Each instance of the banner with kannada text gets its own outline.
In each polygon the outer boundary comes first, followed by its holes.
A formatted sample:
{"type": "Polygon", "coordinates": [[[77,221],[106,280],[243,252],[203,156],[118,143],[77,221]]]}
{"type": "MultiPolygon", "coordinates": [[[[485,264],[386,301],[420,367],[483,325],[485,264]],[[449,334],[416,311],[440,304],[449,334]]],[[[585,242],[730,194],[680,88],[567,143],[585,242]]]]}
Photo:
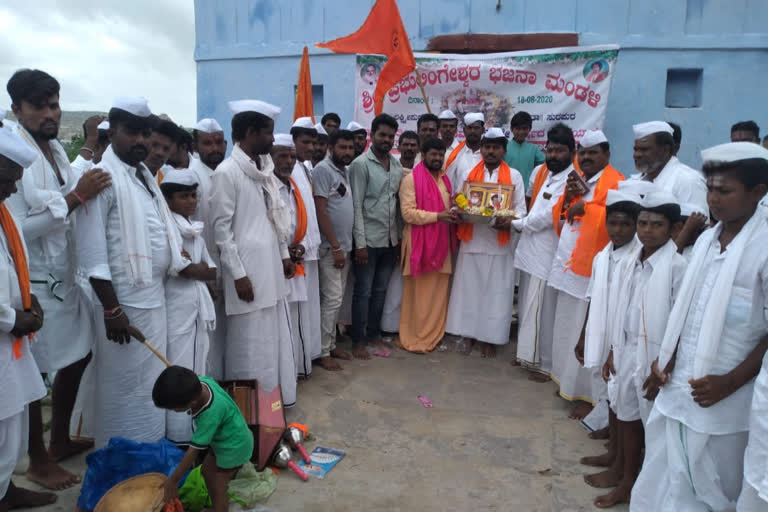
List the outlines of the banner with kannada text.
{"type": "MultiPolygon", "coordinates": [[[[458,138],[463,139],[462,120],[465,113],[482,111],[486,119],[485,128],[496,126],[508,131],[510,119],[516,112],[525,111],[533,117],[533,128],[528,137],[529,142],[544,146],[548,128],[561,121],[573,129],[577,142],[587,129],[602,129],[606,107],[619,49],[618,45],[603,45],[502,53],[461,55],[453,54],[415,53],[417,69],[389,91],[384,103],[384,112],[394,116],[400,124],[399,134],[406,130],[416,131],[416,120],[427,111],[415,74],[419,73],[432,113],[437,114],[446,109],[452,110],[459,119],[458,138]]],[[[379,73],[386,61],[385,57],[377,55],[358,55],[356,62],[356,89],[355,120],[368,129],[374,117],[373,94],[379,73]]]]}

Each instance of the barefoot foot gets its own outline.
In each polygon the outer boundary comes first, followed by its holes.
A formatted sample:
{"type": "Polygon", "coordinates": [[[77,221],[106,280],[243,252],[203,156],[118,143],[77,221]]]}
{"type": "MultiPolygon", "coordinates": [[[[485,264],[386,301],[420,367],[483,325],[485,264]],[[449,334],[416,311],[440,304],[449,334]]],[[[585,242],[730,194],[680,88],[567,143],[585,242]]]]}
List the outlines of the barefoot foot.
{"type": "Polygon", "coordinates": [[[62,490],[72,487],[81,481],[79,477],[67,471],[57,464],[51,461],[48,461],[41,464],[33,465],[30,462],[30,466],[26,473],[26,477],[31,481],[47,489],[54,490],[62,490]]]}
{"type": "Polygon", "coordinates": [[[457,343],[456,352],[462,355],[467,356],[471,354],[474,344],[474,340],[466,338],[461,338],[457,343]]]}
{"type": "Polygon", "coordinates": [[[609,508],[619,504],[630,502],[631,491],[634,483],[631,480],[628,484],[625,480],[622,480],[621,484],[608,494],[595,498],[594,505],[599,508],[609,508]]]}
{"type": "Polygon", "coordinates": [[[487,358],[492,359],[496,357],[496,346],[492,344],[487,343],[483,343],[481,349],[481,358],[487,358]]]}
{"type": "Polygon", "coordinates": [[[611,452],[598,456],[590,456],[584,457],[580,459],[580,464],[589,466],[598,467],[610,467],[613,463],[616,457],[616,453],[609,453],[611,452]]]}
{"type": "Polygon", "coordinates": [[[0,502],[0,510],[9,510],[21,508],[33,508],[40,507],[52,504],[57,501],[57,496],[52,493],[31,491],[27,489],[17,487],[11,482],[4,498],[0,502]]]}
{"type": "Polygon", "coordinates": [[[620,474],[612,468],[598,473],[584,475],[584,481],[589,485],[596,488],[606,488],[615,487],[622,481],[622,475],[620,474]]]}
{"type": "Polygon", "coordinates": [[[353,358],[351,354],[338,348],[334,348],[334,349],[330,351],[330,356],[333,358],[344,360],[352,360],[353,358]]]}
{"type": "Polygon", "coordinates": [[[551,377],[550,376],[543,373],[537,372],[530,372],[528,379],[530,381],[538,383],[543,383],[551,381],[551,377]]]}
{"type": "Polygon", "coordinates": [[[610,433],[609,428],[605,426],[605,428],[593,431],[587,436],[591,439],[598,440],[609,439],[610,433]]]}
{"type": "Polygon", "coordinates": [[[357,359],[366,360],[370,360],[371,358],[366,346],[361,344],[358,344],[353,347],[352,352],[352,356],[357,359]]]}
{"type": "Polygon", "coordinates": [[[343,370],[343,367],[330,356],[326,356],[318,359],[317,364],[322,368],[328,371],[332,371],[334,372],[343,370]]]}
{"type": "Polygon", "coordinates": [[[66,443],[50,444],[48,451],[50,458],[55,462],[59,462],[66,459],[88,451],[94,446],[94,442],[91,440],[70,440],[66,443]]]}
{"type": "Polygon", "coordinates": [[[574,407],[569,415],[569,419],[580,420],[587,416],[591,411],[593,407],[592,405],[586,402],[581,402],[574,407]]]}

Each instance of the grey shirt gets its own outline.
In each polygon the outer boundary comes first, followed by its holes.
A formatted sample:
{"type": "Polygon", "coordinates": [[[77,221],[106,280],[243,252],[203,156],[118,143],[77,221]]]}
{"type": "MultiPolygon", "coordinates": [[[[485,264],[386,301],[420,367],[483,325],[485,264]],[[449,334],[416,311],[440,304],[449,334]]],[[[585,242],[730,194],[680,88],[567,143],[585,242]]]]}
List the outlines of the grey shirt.
{"type": "Polygon", "coordinates": [[[403,173],[401,163],[393,155],[389,154],[390,167],[388,172],[382,165],[370,149],[353,161],[349,167],[349,173],[354,203],[354,239],[356,248],[373,247],[380,248],[398,245],[401,237],[401,228],[399,217],[398,192],[403,173]]]}
{"type": "MultiPolygon", "coordinates": [[[[327,211],[337,240],[344,253],[352,250],[354,214],[354,209],[351,189],[346,171],[339,169],[328,156],[314,167],[312,175],[313,196],[327,199],[327,211]]],[[[331,245],[325,235],[321,231],[321,248],[327,248],[331,245]]]]}

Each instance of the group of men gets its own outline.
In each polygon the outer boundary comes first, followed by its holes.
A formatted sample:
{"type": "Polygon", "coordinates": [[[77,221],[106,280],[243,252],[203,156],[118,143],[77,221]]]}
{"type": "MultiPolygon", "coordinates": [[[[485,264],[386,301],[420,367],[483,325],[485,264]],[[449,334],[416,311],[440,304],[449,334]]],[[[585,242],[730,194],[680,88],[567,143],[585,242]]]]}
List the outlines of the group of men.
{"type": "Polygon", "coordinates": [[[177,364],[222,381],[257,380],[267,391],[279,385],[286,408],[296,403],[297,379],[311,376],[313,364],[331,372],[343,369],[338,361],[390,355],[383,334],[398,332],[396,345],[411,352],[429,353],[451,334],[466,355],[477,345],[483,357],[496,357],[496,346],[507,344],[517,316],[516,360],[536,382],[554,381],[562,398],[579,403],[572,413],[599,437],[609,438],[608,454],[582,459],[584,464],[608,468],[584,479],[593,487],[614,489],[594,501],[600,508],[631,500],[632,510],[735,510],[765,510],[768,506],[767,447],[768,369],[762,361],[768,344],[768,258],[760,245],[768,230],[763,196],[768,188],[768,150],[761,147],[758,128],[752,121],[733,125],[732,142],[703,151],[704,170],[694,170],[676,159],[682,132],[672,123],[653,121],[634,125],[635,174],[628,179],[610,164],[611,146],[603,131],[589,129],[577,145],[572,129],[561,123],[549,128],[545,150],[525,141],[533,123],[525,111],[514,114],[509,129],[487,125],[481,112],[424,114],[413,131],[402,131],[392,115],[377,115],[369,130],[352,120],[343,130],[338,114],[296,119],[289,133],[273,133],[280,108],[258,100],[231,101],[231,154],[220,122],[202,118],[190,134],[168,119],[153,115],[143,97],[117,97],[106,117],[85,122],[85,144],[72,164],[57,139],[61,115],[59,82],[41,70],[19,70],[6,84],[17,121],[0,126],[0,327],[8,336],[0,346],[0,440],[0,510],[53,502],[55,495],[19,489],[10,480],[22,451],[29,452],[28,478],[54,491],[74,485],[79,479],[57,463],[118,436],[141,442],[168,438],[183,445],[191,440],[191,417],[153,407],[152,386],[164,367],[149,346],[177,364]],[[498,213],[486,223],[466,223],[456,197],[474,184],[492,184],[500,191],[488,202],[498,213]],[[40,400],[47,394],[42,376],[54,374],[51,442],[45,447],[40,400]],[[349,324],[350,353],[335,344],[341,324],[349,324]]]}

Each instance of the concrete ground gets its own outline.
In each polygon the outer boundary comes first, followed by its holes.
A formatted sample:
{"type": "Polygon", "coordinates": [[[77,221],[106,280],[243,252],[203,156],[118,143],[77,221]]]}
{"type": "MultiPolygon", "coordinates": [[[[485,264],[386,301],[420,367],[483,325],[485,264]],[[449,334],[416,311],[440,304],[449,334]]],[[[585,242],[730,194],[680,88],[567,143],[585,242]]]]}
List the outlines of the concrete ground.
{"type": "MultiPolygon", "coordinates": [[[[515,345],[503,346],[496,360],[481,359],[477,350],[468,357],[447,351],[418,356],[395,349],[390,357],[344,363],[344,372],[330,373],[316,367],[311,380],[300,382],[298,405],[289,411],[287,419],[308,424],[318,444],[345,450],[348,455],[322,480],[311,479],[306,484],[290,473],[281,472],[277,489],[266,505],[280,512],[437,511],[548,511],[568,512],[597,510],[591,502],[601,492],[584,484],[582,475],[593,470],[578,463],[581,456],[603,453],[602,441],[590,440],[579,422],[567,419],[570,404],[554,396],[554,383],[538,384],[528,381],[526,371],[510,365],[515,345]],[[416,397],[425,394],[435,406],[426,410],[416,397]]],[[[58,504],[36,510],[72,512],[79,490],[61,491],[58,504]]],[[[64,463],[67,468],[83,476],[86,469],[83,457],[64,463]]],[[[35,487],[17,476],[17,484],[35,487]]],[[[612,510],[623,512],[629,508],[620,505],[612,510]]]]}

